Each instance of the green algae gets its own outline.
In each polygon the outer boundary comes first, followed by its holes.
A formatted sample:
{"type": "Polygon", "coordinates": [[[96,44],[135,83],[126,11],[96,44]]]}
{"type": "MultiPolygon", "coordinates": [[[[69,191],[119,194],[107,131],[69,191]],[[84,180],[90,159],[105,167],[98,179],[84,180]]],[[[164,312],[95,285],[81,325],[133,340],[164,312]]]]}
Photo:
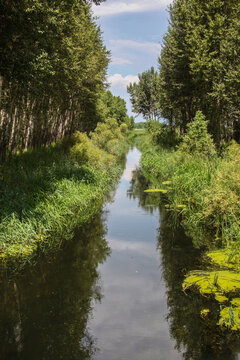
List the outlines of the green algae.
{"type": "MultiPolygon", "coordinates": [[[[226,327],[231,330],[235,331],[240,329],[240,298],[238,297],[232,298],[231,303],[229,297],[233,296],[231,295],[240,291],[240,273],[236,272],[232,270],[221,270],[203,271],[197,270],[195,271],[191,271],[186,277],[183,283],[183,290],[192,289],[197,290],[200,294],[204,296],[208,296],[213,295],[215,299],[221,306],[225,303],[230,302],[230,306],[225,307],[220,309],[218,325],[222,327],[226,327]]],[[[204,316],[203,309],[200,314],[202,318],[204,316]]],[[[222,257],[218,257],[218,259],[222,259],[222,257]]]]}
{"type": "Polygon", "coordinates": [[[162,182],[162,185],[168,185],[172,184],[172,181],[168,181],[170,180],[162,182]]]}
{"type": "Polygon", "coordinates": [[[234,308],[230,306],[231,307],[226,307],[221,310],[220,313],[220,318],[217,324],[220,326],[229,328],[230,329],[233,331],[235,331],[240,330],[240,307],[236,307],[234,308]]]}
{"type": "Polygon", "coordinates": [[[206,316],[210,313],[210,310],[208,309],[203,309],[202,311],[201,309],[200,315],[203,319],[207,317],[206,316]]]}
{"type": "Polygon", "coordinates": [[[240,290],[240,274],[233,271],[226,270],[212,271],[203,271],[197,270],[189,273],[189,274],[185,279],[183,283],[183,289],[186,290],[193,286],[197,287],[200,293],[204,295],[217,293],[226,294],[231,292],[235,292],[236,290],[240,290]]]}
{"type": "Polygon", "coordinates": [[[232,305],[238,307],[239,306],[240,308],[240,298],[234,298],[231,302],[232,305]]]}
{"type": "Polygon", "coordinates": [[[214,265],[217,265],[223,268],[237,270],[239,269],[240,255],[237,253],[234,254],[232,249],[230,248],[224,248],[226,249],[222,249],[208,252],[206,255],[211,261],[214,265]]]}
{"type": "Polygon", "coordinates": [[[147,193],[154,192],[166,193],[169,191],[165,189],[148,189],[143,191],[147,193]]]}
{"type": "Polygon", "coordinates": [[[215,296],[216,301],[220,302],[218,303],[223,303],[228,301],[228,298],[220,293],[216,293],[215,296]]]}

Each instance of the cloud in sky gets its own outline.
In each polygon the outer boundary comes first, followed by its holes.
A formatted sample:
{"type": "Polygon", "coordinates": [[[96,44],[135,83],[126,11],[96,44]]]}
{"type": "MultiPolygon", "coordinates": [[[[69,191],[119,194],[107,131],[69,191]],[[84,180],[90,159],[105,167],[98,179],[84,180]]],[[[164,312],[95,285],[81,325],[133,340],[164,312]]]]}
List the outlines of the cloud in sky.
{"type": "Polygon", "coordinates": [[[113,56],[111,60],[111,64],[114,65],[119,65],[128,64],[132,64],[132,60],[131,62],[130,60],[119,57],[115,57],[113,56]]]}
{"type": "Polygon", "coordinates": [[[100,5],[101,6],[95,6],[93,7],[95,16],[106,16],[117,15],[127,13],[134,13],[139,12],[154,11],[165,8],[168,5],[173,1],[171,0],[137,0],[121,1],[117,1],[113,0],[115,1],[109,1],[100,5]]]}
{"type": "Polygon", "coordinates": [[[111,86],[114,87],[126,88],[130,83],[134,82],[138,82],[139,80],[138,76],[134,75],[128,75],[124,77],[120,74],[116,73],[117,74],[112,75],[107,78],[108,84],[109,82],[111,86]]]}
{"type": "Polygon", "coordinates": [[[161,50],[161,44],[157,42],[150,42],[146,41],[142,42],[131,40],[122,40],[118,39],[120,40],[112,40],[110,41],[111,47],[113,51],[118,48],[128,48],[132,50],[150,53],[154,55],[159,55],[161,50]]]}

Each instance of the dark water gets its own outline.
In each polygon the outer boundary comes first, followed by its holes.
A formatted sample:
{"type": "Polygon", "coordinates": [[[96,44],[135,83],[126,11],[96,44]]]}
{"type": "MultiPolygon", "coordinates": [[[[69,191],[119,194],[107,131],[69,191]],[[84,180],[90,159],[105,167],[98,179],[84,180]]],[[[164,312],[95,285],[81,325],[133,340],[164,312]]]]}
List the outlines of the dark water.
{"type": "Polygon", "coordinates": [[[43,360],[53,359],[104,360],[160,360],[171,359],[202,360],[217,359],[238,360],[239,338],[222,332],[213,322],[204,322],[198,315],[203,306],[210,306],[204,298],[182,292],[181,285],[186,272],[199,266],[200,251],[194,248],[172,215],[166,212],[163,205],[159,207],[160,194],[147,194],[143,191],[148,185],[136,167],[140,157],[139,152],[134,148],[128,155],[126,169],[112,201],[106,204],[102,213],[97,215],[90,224],[77,231],[74,239],[66,243],[58,254],[53,254],[49,260],[41,259],[36,266],[26,269],[25,273],[11,281],[2,279],[0,298],[0,359],[43,360]]]}

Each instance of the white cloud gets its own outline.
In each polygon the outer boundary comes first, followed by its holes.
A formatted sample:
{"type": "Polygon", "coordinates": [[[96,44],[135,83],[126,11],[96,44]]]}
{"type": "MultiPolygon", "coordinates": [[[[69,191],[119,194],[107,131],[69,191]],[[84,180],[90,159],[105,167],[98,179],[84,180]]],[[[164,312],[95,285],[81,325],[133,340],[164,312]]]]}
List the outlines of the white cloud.
{"type": "Polygon", "coordinates": [[[110,1],[103,3],[99,6],[95,6],[93,7],[95,16],[105,16],[116,15],[126,13],[133,13],[140,12],[153,11],[165,8],[168,5],[173,1],[171,0],[137,0],[121,1],[117,1],[113,0],[112,2],[110,1]]]}
{"type": "Polygon", "coordinates": [[[142,42],[130,40],[111,40],[110,43],[113,50],[113,51],[117,48],[128,48],[133,50],[137,50],[143,52],[151,53],[158,56],[161,50],[161,44],[156,42],[142,42]]]}
{"type": "Polygon", "coordinates": [[[112,57],[111,62],[112,65],[119,65],[128,64],[132,64],[132,62],[130,60],[121,58],[119,57],[112,57]]]}
{"type": "Polygon", "coordinates": [[[134,82],[138,82],[139,80],[138,76],[134,75],[128,75],[124,77],[120,74],[117,73],[113,75],[108,77],[107,81],[109,82],[112,87],[117,87],[126,88],[130,83],[134,82]]]}

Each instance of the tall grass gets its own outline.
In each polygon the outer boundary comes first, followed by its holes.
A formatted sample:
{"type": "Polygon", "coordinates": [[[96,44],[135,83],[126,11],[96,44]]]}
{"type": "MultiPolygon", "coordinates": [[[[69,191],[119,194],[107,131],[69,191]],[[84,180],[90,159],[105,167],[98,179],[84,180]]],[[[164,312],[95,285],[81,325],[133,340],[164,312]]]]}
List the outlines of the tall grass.
{"type": "Polygon", "coordinates": [[[153,187],[160,187],[167,190],[167,196],[172,208],[181,213],[183,223],[190,234],[194,239],[195,244],[201,245],[201,244],[221,242],[225,244],[234,241],[240,243],[240,146],[236,144],[231,144],[222,156],[215,156],[211,158],[204,156],[187,154],[178,150],[168,149],[164,149],[154,146],[144,150],[141,159],[141,167],[144,174],[147,178],[151,180],[153,187]]]}
{"type": "Polygon", "coordinates": [[[118,142],[118,156],[109,153],[98,147],[85,135],[77,134],[57,144],[54,144],[48,148],[29,151],[21,155],[16,155],[9,163],[1,165],[0,172],[0,215],[0,258],[2,264],[13,265],[18,268],[35,258],[36,253],[58,248],[63,239],[71,238],[76,227],[88,221],[99,209],[105,196],[118,177],[121,171],[119,159],[126,151],[126,142],[122,135],[118,142]]]}

